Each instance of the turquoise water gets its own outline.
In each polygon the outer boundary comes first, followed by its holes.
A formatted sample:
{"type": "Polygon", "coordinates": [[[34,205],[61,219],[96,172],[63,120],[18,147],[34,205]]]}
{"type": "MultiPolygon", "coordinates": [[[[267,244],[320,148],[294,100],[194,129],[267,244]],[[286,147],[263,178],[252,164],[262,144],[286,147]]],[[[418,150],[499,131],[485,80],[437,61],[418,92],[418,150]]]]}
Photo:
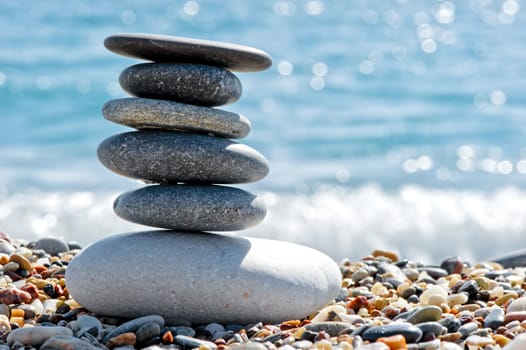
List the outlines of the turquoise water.
{"type": "Polygon", "coordinates": [[[252,121],[253,131],[243,142],[261,151],[270,160],[271,172],[262,182],[244,187],[265,196],[270,212],[263,224],[245,234],[285,239],[317,247],[337,258],[362,256],[379,246],[431,261],[453,254],[480,259],[524,246],[526,186],[526,95],[526,12],[518,1],[249,1],[89,1],[3,2],[0,6],[0,113],[0,228],[15,236],[26,237],[53,234],[87,243],[109,234],[138,227],[115,218],[110,205],[116,193],[140,186],[108,171],[96,160],[95,147],[106,137],[127,129],[104,120],[100,111],[105,100],[126,96],[116,82],[120,71],[137,61],[110,53],[101,45],[106,36],[121,32],[143,32],[175,35],[239,43],[263,49],[272,55],[275,64],[267,72],[238,74],[245,92],[239,101],[223,109],[242,113],[252,121]]]}

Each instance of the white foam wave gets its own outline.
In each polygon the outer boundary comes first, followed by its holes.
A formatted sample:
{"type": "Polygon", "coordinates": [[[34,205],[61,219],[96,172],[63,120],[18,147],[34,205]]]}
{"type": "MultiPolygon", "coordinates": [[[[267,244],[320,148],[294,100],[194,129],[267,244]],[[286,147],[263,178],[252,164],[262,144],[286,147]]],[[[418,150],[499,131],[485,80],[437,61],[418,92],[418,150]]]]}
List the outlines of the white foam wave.
{"type": "MultiPolygon", "coordinates": [[[[526,191],[515,187],[504,187],[491,192],[445,189],[433,189],[409,185],[394,191],[387,191],[376,185],[366,185],[355,189],[336,187],[321,188],[310,194],[296,195],[267,192],[262,194],[268,204],[269,212],[265,220],[260,226],[244,231],[244,235],[273,238],[300,243],[322,250],[337,260],[346,257],[358,259],[368,254],[376,247],[398,251],[404,257],[430,262],[438,262],[447,256],[458,255],[470,261],[478,261],[513,250],[524,248],[526,228],[526,191]]],[[[146,227],[128,223],[120,219],[113,213],[112,202],[118,193],[70,192],[44,192],[14,193],[2,192],[0,196],[0,229],[14,237],[32,240],[46,235],[62,236],[68,240],[87,244],[108,235],[133,230],[142,230],[146,227]]]]}

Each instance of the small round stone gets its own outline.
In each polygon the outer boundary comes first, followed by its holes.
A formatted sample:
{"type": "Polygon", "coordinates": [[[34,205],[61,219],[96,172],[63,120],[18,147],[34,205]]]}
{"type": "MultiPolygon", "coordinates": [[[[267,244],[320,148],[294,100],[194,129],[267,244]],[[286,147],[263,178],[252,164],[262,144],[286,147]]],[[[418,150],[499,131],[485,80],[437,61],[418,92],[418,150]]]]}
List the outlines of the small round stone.
{"type": "Polygon", "coordinates": [[[59,253],[65,252],[69,250],[68,243],[62,239],[53,237],[45,237],[47,238],[42,238],[37,241],[34,246],[34,249],[42,249],[47,253],[51,255],[56,255],[59,253]]]}
{"type": "MultiPolygon", "coordinates": [[[[79,304],[98,314],[128,318],[154,313],[162,316],[170,324],[178,324],[181,320],[195,324],[207,324],[213,322],[224,324],[246,324],[260,322],[276,323],[291,319],[301,319],[318,310],[332,300],[338,294],[341,284],[341,274],[337,264],[325,254],[310,248],[290,243],[264,239],[238,237],[229,235],[205,234],[161,230],[110,236],[94,243],[79,253],[70,263],[66,272],[69,292],[79,304]]],[[[124,324],[111,333],[119,333],[124,324]]],[[[124,331],[135,331],[128,327],[124,331]]]]}
{"type": "Polygon", "coordinates": [[[163,131],[146,130],[119,134],[108,138],[99,145],[98,152],[99,160],[109,169],[121,175],[133,178],[166,184],[182,182],[213,183],[227,184],[253,182],[261,179],[266,176],[269,170],[268,161],[257,151],[247,146],[222,138],[202,135],[163,131]]]}
{"type": "Polygon", "coordinates": [[[105,39],[104,44],[107,49],[120,55],[160,62],[178,62],[197,63],[227,68],[231,70],[247,72],[264,70],[270,67],[272,63],[271,57],[263,51],[251,47],[228,43],[172,36],[145,34],[130,33],[113,35],[105,39]]]}
{"type": "Polygon", "coordinates": [[[232,103],[238,100],[242,92],[242,87],[238,78],[233,74],[225,69],[206,65],[175,63],[145,63],[131,66],[125,69],[119,77],[119,83],[124,90],[133,96],[156,99],[169,100],[203,106],[218,106],[232,103]]]}
{"type": "Polygon", "coordinates": [[[114,209],[117,215],[126,220],[144,225],[171,229],[193,231],[228,231],[239,230],[259,224],[266,215],[266,209],[263,201],[253,194],[237,188],[211,185],[180,185],[160,185],[150,186],[122,194],[115,200],[114,209]]]}
{"type": "Polygon", "coordinates": [[[203,133],[212,134],[229,138],[243,138],[249,134],[251,127],[249,120],[242,115],[213,108],[192,105],[163,100],[140,98],[122,98],[106,102],[103,107],[103,114],[105,118],[116,123],[139,129],[157,129],[203,133]]]}

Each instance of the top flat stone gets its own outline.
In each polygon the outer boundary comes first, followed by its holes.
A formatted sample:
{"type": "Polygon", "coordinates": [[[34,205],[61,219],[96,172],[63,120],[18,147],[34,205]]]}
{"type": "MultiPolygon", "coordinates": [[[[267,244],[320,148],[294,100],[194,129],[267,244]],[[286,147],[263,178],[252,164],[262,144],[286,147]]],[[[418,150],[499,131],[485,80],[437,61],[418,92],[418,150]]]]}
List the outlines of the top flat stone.
{"type": "Polygon", "coordinates": [[[108,36],[103,43],[107,49],[120,55],[158,62],[196,63],[221,67],[234,71],[245,72],[261,71],[270,67],[272,63],[270,55],[265,52],[255,48],[236,44],[172,36],[135,33],[128,33],[108,36]]]}

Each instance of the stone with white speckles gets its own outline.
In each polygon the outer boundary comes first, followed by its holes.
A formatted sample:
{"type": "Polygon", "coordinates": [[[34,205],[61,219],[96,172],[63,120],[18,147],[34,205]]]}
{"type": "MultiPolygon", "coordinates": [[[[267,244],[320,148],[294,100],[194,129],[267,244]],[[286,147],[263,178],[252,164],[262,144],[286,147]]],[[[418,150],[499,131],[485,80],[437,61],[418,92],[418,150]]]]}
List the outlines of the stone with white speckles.
{"type": "Polygon", "coordinates": [[[263,178],[268,174],[269,168],[267,159],[257,151],[248,146],[226,139],[204,135],[190,134],[168,131],[143,130],[115,135],[108,138],[100,144],[97,152],[100,162],[114,172],[129,177],[156,183],[171,184],[181,182],[225,184],[245,183],[257,181],[263,178]]]}

